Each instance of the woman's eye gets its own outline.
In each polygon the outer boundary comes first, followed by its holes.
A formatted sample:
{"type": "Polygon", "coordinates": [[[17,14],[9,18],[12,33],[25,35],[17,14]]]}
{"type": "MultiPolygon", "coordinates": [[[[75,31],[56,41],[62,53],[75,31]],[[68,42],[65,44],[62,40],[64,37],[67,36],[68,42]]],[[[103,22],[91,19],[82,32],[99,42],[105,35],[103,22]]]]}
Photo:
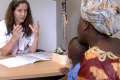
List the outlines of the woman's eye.
{"type": "Polygon", "coordinates": [[[21,12],[23,10],[19,9],[18,12],[21,12]]]}

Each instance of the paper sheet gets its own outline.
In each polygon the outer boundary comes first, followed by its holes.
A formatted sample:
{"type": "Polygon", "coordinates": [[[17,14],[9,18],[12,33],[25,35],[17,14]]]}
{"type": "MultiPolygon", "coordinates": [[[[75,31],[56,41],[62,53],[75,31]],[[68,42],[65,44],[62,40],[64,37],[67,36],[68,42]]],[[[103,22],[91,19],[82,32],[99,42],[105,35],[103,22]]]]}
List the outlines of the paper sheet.
{"type": "Polygon", "coordinates": [[[17,67],[28,64],[31,64],[37,61],[42,61],[51,60],[51,56],[46,54],[41,53],[43,54],[33,53],[32,53],[30,54],[21,55],[14,57],[12,57],[5,59],[0,60],[0,64],[5,66],[9,68],[17,67]]]}

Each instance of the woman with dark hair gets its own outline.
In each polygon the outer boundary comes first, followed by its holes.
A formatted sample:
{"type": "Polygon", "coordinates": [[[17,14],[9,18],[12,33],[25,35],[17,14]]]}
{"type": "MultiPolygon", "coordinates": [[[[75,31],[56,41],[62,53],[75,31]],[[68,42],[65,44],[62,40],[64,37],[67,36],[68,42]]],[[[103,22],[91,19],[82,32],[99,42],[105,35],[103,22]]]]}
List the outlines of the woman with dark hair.
{"type": "Polygon", "coordinates": [[[8,8],[6,12],[5,19],[0,22],[0,51],[1,55],[5,56],[13,54],[13,55],[21,53],[34,52],[35,52],[38,46],[39,34],[39,30],[38,25],[33,23],[33,22],[30,6],[27,0],[12,0],[10,3],[8,8]]]}

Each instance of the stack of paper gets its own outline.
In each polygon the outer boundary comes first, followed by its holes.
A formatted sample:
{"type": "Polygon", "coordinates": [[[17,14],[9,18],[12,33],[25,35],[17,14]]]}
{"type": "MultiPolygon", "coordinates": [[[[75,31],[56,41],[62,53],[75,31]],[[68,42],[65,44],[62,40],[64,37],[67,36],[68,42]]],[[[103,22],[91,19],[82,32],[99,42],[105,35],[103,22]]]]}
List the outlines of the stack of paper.
{"type": "Polygon", "coordinates": [[[9,68],[16,67],[28,64],[31,64],[37,61],[42,61],[51,60],[51,55],[50,54],[52,53],[47,54],[49,53],[27,53],[29,54],[19,55],[15,57],[12,57],[5,59],[0,60],[0,64],[5,66],[9,68]]]}

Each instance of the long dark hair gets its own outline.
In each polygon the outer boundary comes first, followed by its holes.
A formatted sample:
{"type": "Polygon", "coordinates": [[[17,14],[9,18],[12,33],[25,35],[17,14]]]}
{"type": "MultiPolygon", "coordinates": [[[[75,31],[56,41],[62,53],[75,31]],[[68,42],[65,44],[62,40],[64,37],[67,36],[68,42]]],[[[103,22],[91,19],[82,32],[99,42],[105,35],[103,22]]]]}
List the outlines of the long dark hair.
{"type": "Polygon", "coordinates": [[[33,24],[33,20],[31,12],[30,6],[27,0],[12,0],[10,3],[6,12],[5,18],[5,22],[7,27],[7,34],[8,34],[12,33],[13,27],[14,23],[15,25],[14,12],[17,6],[19,6],[19,4],[23,3],[27,4],[27,15],[25,21],[21,24],[24,28],[24,35],[26,36],[30,36],[32,33],[31,29],[29,28],[29,24],[33,24]]]}

